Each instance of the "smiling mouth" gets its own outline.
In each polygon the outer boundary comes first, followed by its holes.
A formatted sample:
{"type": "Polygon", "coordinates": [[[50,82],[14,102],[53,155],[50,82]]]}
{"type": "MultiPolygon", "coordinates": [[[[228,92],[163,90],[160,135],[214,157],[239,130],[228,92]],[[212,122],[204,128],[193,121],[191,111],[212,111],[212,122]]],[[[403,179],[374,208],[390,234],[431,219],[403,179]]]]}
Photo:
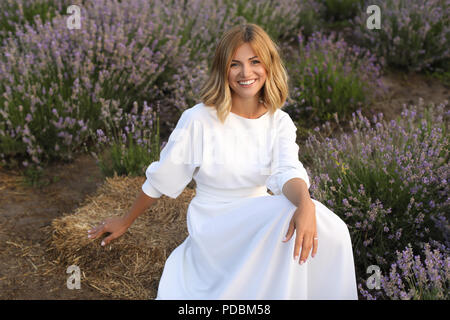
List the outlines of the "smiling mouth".
{"type": "Polygon", "coordinates": [[[256,84],[256,79],[251,79],[253,80],[244,81],[240,82],[242,81],[237,81],[240,86],[243,87],[249,87],[253,85],[255,82],[256,84]],[[243,82],[245,83],[242,83],[243,82]]]}

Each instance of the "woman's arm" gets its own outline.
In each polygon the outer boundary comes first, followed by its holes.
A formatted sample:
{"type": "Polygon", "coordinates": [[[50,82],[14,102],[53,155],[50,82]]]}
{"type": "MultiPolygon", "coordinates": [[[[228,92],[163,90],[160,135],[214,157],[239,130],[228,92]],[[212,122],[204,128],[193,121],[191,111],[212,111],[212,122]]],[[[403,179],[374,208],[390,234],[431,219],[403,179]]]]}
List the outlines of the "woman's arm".
{"type": "Polygon", "coordinates": [[[129,212],[125,215],[121,217],[114,217],[106,219],[102,222],[96,227],[89,230],[88,233],[88,239],[95,239],[99,237],[105,233],[112,233],[104,239],[101,244],[103,246],[107,245],[108,243],[117,238],[127,231],[137,217],[141,215],[145,210],[156,202],[158,198],[154,198],[147,196],[141,189],[139,196],[138,196],[129,212]]]}
{"type": "Polygon", "coordinates": [[[284,194],[297,208],[290,222],[288,230],[284,242],[287,242],[292,236],[296,228],[296,236],[294,250],[294,259],[296,260],[299,255],[300,248],[302,249],[300,260],[301,265],[307,258],[312,247],[312,252],[311,256],[314,257],[317,251],[318,244],[317,237],[317,233],[315,211],[315,205],[310,197],[306,182],[300,178],[292,178],[285,183],[282,189],[284,194]]]}
{"type": "Polygon", "coordinates": [[[124,222],[129,226],[133,223],[135,219],[143,213],[148,208],[154,204],[158,199],[159,198],[154,198],[150,197],[147,195],[141,190],[139,195],[138,196],[129,212],[124,216],[123,217],[124,222]]]}
{"type": "Polygon", "coordinates": [[[298,208],[301,203],[305,203],[311,200],[308,188],[306,183],[303,179],[299,178],[292,178],[285,183],[282,189],[283,194],[298,208]]]}

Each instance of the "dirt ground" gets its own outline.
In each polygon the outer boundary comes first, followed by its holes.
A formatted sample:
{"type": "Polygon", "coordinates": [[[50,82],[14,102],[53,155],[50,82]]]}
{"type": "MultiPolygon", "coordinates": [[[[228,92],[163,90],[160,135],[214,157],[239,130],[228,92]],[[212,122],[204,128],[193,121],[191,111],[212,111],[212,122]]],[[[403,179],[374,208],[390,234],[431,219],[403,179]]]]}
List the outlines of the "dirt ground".
{"type": "Polygon", "coordinates": [[[44,264],[46,245],[45,246],[46,233],[42,228],[51,224],[52,219],[71,212],[81,204],[88,194],[92,194],[103,181],[102,175],[91,155],[83,155],[76,158],[74,162],[69,164],[58,164],[50,167],[45,176],[53,182],[41,188],[33,188],[25,186],[21,183],[22,177],[15,172],[0,170],[0,298],[5,299],[103,299],[108,298],[88,287],[82,286],[80,290],[67,290],[66,282],[69,275],[63,269],[59,273],[42,276],[39,267],[44,264]]]}
{"type": "MultiPolygon", "coordinates": [[[[43,228],[50,225],[53,219],[67,213],[73,212],[77,207],[81,206],[87,195],[94,193],[96,189],[103,181],[100,170],[97,166],[93,157],[89,155],[80,155],[71,163],[54,164],[47,170],[46,177],[52,183],[40,188],[27,187],[21,184],[21,177],[19,173],[14,171],[6,171],[0,168],[0,299],[113,299],[82,283],[81,290],[68,290],[66,284],[68,276],[65,270],[50,274],[42,275],[39,268],[43,265],[47,258],[45,240],[47,236],[43,228]]],[[[374,113],[382,112],[387,120],[393,119],[401,113],[403,103],[417,103],[420,96],[427,102],[439,103],[450,99],[449,88],[442,85],[438,80],[420,75],[403,76],[394,74],[384,76],[382,81],[389,86],[390,92],[387,100],[378,102],[369,112],[374,113]]]]}

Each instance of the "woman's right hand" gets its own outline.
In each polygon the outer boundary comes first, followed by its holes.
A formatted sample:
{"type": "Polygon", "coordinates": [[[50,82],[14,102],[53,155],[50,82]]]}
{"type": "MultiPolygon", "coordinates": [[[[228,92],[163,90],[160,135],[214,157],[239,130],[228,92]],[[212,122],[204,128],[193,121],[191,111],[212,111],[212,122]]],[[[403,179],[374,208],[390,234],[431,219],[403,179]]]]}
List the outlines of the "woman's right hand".
{"type": "Polygon", "coordinates": [[[101,244],[103,246],[107,245],[113,240],[119,237],[126,232],[130,225],[127,223],[123,217],[114,217],[106,219],[97,226],[89,230],[88,231],[88,239],[96,239],[101,236],[105,233],[112,233],[104,239],[101,244]]]}

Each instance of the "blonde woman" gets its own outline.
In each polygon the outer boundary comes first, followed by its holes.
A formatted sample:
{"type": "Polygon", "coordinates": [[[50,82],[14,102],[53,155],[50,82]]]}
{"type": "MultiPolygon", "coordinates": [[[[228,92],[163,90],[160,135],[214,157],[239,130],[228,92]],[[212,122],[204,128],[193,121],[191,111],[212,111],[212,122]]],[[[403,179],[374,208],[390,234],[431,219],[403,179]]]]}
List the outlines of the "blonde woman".
{"type": "Polygon", "coordinates": [[[136,218],[163,195],[176,199],[193,177],[196,182],[196,194],[189,205],[187,215],[188,237],[168,256],[160,281],[156,299],[358,299],[351,239],[346,223],[320,202],[310,198],[309,192],[310,182],[307,172],[298,158],[299,147],[296,143],[296,127],[288,114],[281,109],[288,96],[288,77],[275,44],[262,28],[253,23],[234,27],[224,34],[216,49],[210,75],[201,91],[201,102],[184,111],[160,156],[160,160],[150,164],[146,171],[147,179],[142,187],[142,191],[128,214],[119,218],[109,218],[88,233],[93,240],[106,232],[112,233],[104,239],[103,245],[123,234],[136,218]]]}

